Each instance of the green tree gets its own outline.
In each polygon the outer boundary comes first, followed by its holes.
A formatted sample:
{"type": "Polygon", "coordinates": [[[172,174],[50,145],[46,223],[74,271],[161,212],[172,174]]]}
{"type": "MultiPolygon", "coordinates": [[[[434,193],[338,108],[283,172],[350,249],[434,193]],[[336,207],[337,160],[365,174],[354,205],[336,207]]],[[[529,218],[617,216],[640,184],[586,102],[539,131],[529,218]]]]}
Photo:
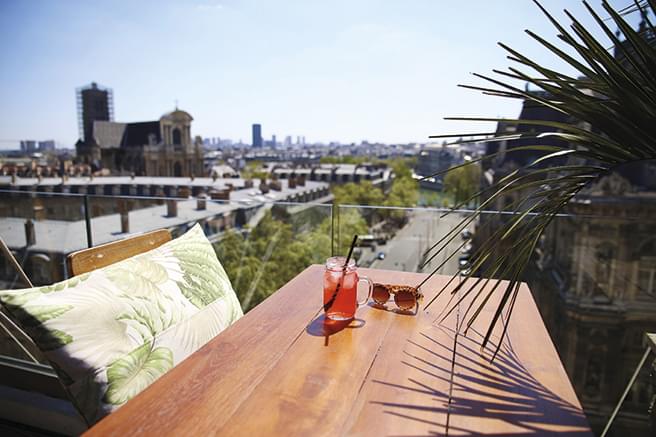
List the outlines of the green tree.
{"type": "Polygon", "coordinates": [[[371,161],[369,157],[347,156],[324,156],[320,158],[320,163],[325,164],[360,164],[371,161]]]}
{"type": "Polygon", "coordinates": [[[370,181],[364,181],[360,183],[349,183],[337,186],[333,186],[332,190],[336,204],[345,205],[379,205],[383,204],[384,198],[383,192],[380,188],[374,187],[370,181]]]}
{"type": "Polygon", "coordinates": [[[473,164],[461,167],[460,167],[448,172],[445,177],[443,183],[443,191],[444,191],[452,195],[456,203],[459,203],[465,201],[479,191],[481,174],[481,167],[477,164],[473,164]]]}
{"type": "Polygon", "coordinates": [[[261,161],[254,160],[256,161],[251,161],[247,163],[245,168],[241,172],[241,177],[245,179],[260,179],[268,177],[268,173],[263,167],[261,161]]]}
{"type": "Polygon", "coordinates": [[[294,233],[291,225],[273,217],[269,210],[245,239],[240,231],[230,229],[214,247],[230,279],[244,311],[248,311],[261,302],[311,264],[322,263],[331,254],[330,219],[327,219],[313,231],[294,233]]]}
{"type": "Polygon", "coordinates": [[[419,189],[417,181],[411,178],[396,178],[394,181],[391,189],[384,204],[387,206],[408,207],[412,207],[416,206],[419,199],[419,189]]]}
{"type": "Polygon", "coordinates": [[[416,158],[394,158],[383,161],[385,163],[392,169],[394,173],[396,178],[412,178],[412,169],[416,164],[416,158]]]}
{"type": "MultiPolygon", "coordinates": [[[[339,213],[338,228],[335,230],[337,242],[335,249],[337,255],[346,256],[350,247],[352,241],[353,235],[365,235],[369,233],[369,227],[365,219],[357,208],[340,208],[339,213]]],[[[318,231],[330,236],[330,223],[327,219],[319,228],[318,231]]]]}

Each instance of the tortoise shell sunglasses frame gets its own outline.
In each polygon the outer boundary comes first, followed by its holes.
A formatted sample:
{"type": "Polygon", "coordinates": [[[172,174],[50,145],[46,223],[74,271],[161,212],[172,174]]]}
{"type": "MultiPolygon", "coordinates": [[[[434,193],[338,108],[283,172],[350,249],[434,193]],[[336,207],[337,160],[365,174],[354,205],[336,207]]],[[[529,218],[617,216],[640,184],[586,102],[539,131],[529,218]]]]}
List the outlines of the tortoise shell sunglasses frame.
{"type": "Polygon", "coordinates": [[[414,306],[415,307],[414,311],[415,315],[418,311],[419,303],[423,298],[423,295],[417,287],[390,284],[374,283],[372,294],[372,297],[376,305],[385,306],[393,294],[394,298],[394,301],[399,309],[404,312],[410,312],[414,306]]]}

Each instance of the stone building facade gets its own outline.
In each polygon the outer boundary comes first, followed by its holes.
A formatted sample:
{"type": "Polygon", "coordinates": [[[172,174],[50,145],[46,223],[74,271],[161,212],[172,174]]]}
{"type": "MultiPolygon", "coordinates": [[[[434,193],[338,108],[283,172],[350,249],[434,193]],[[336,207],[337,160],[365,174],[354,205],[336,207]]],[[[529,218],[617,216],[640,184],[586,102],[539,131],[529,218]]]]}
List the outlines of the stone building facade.
{"type": "Polygon", "coordinates": [[[89,140],[81,140],[76,144],[77,160],[92,165],[96,169],[107,169],[114,175],[160,176],[187,177],[204,175],[202,140],[198,137],[192,139],[191,130],[192,116],[185,111],[177,109],[165,114],[157,121],[130,123],[124,123],[97,120],[93,122],[93,138],[89,140]]]}
{"type": "MultiPolygon", "coordinates": [[[[557,350],[594,431],[600,433],[644,351],[644,332],[656,332],[656,161],[624,166],[587,187],[573,199],[564,211],[566,215],[555,218],[545,232],[533,258],[526,268],[524,279],[528,283],[557,350]]],[[[653,392],[648,376],[649,369],[645,366],[613,425],[613,435],[651,436],[646,415],[653,392]]],[[[532,152],[514,152],[500,155],[486,164],[482,183],[484,188],[491,186],[513,171],[519,170],[541,156],[532,152]]],[[[483,243],[512,216],[496,214],[483,214],[476,228],[475,246],[483,243]]],[[[552,110],[527,101],[519,119],[573,122],[552,110]]],[[[519,190],[497,198],[487,209],[504,211],[530,193],[519,190]]],[[[487,153],[504,152],[525,144],[520,140],[510,140],[500,143],[491,143],[487,153]]],[[[530,127],[521,125],[515,128],[500,125],[497,132],[517,133],[530,127]]],[[[497,249],[501,254],[513,249],[500,242],[497,249]]]]}
{"type": "MultiPolygon", "coordinates": [[[[527,278],[542,315],[591,424],[596,431],[602,430],[644,351],[644,333],[656,331],[656,192],[639,191],[620,175],[616,173],[601,180],[570,204],[567,212],[573,215],[554,220],[545,234],[535,259],[528,269],[527,278]]],[[[633,386],[613,427],[613,435],[650,435],[645,421],[653,392],[648,375],[650,369],[646,366],[633,386]]]]}

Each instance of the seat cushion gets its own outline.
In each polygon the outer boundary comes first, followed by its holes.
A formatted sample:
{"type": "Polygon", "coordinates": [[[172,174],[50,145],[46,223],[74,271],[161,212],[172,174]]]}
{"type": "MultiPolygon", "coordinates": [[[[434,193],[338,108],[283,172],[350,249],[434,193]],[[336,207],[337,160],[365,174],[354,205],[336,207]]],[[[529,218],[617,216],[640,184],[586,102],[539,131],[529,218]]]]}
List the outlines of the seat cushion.
{"type": "Polygon", "coordinates": [[[196,225],[185,234],[155,249],[109,266],[48,286],[28,289],[0,291],[0,301],[37,344],[53,366],[76,406],[90,425],[132,398],[243,315],[240,305],[228,277],[200,226],[196,225]]]}

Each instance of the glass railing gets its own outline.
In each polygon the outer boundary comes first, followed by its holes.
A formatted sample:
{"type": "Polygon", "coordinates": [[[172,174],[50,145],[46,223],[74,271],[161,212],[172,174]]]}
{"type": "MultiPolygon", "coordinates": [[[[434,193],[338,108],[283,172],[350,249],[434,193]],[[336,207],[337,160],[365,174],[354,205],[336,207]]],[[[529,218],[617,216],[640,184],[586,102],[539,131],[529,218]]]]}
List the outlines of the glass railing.
{"type": "MultiPolygon", "coordinates": [[[[273,202],[259,195],[230,200],[213,199],[208,197],[123,196],[13,192],[0,190],[3,207],[0,219],[0,234],[34,285],[43,285],[62,280],[70,276],[66,262],[67,255],[79,250],[159,229],[168,229],[173,238],[181,235],[197,223],[201,225],[207,237],[214,245],[245,311],[252,308],[311,264],[322,263],[332,254],[332,205],[310,202],[273,202]]],[[[0,280],[5,288],[17,288],[26,286],[7,260],[2,257],[0,280]]]]}
{"type": "Polygon", "coordinates": [[[359,244],[354,252],[360,266],[391,270],[444,274],[451,275],[466,270],[467,266],[462,263],[463,259],[471,254],[472,246],[466,233],[475,230],[475,223],[469,224],[463,228],[465,238],[460,230],[455,229],[462,219],[471,216],[471,211],[463,210],[446,214],[447,209],[439,208],[404,208],[351,205],[340,205],[335,207],[335,248],[343,254],[348,249],[354,234],[360,235],[359,244]],[[433,245],[452,231],[456,237],[447,245],[445,250],[433,258],[427,252],[433,245]]]}
{"type": "MultiPolygon", "coordinates": [[[[472,218],[472,211],[462,210],[445,215],[445,208],[402,208],[322,203],[325,199],[309,195],[292,202],[280,201],[255,191],[229,200],[200,198],[193,193],[178,193],[174,196],[49,193],[0,190],[0,234],[32,281],[39,286],[67,278],[66,256],[74,251],[157,229],[168,229],[175,238],[196,223],[200,223],[226,269],[245,312],[251,309],[311,264],[322,263],[331,254],[346,254],[355,233],[361,238],[353,254],[361,267],[443,274],[468,273],[475,250],[508,215],[490,211],[464,226],[457,227],[463,218],[472,218]],[[456,236],[444,251],[431,258],[427,250],[450,232],[456,236]]],[[[596,432],[602,429],[644,352],[644,332],[656,332],[656,217],[631,217],[628,213],[622,216],[562,215],[555,218],[537,247],[524,276],[589,420],[596,432]]],[[[610,435],[648,433],[648,408],[654,394],[654,383],[650,376],[650,365],[644,366],[615,419],[610,435]]],[[[0,262],[0,279],[4,288],[19,288],[25,286],[4,256],[0,262]]],[[[20,357],[20,352],[3,339],[0,352],[20,357]]],[[[507,249],[499,245],[499,254],[507,249]]]]}

